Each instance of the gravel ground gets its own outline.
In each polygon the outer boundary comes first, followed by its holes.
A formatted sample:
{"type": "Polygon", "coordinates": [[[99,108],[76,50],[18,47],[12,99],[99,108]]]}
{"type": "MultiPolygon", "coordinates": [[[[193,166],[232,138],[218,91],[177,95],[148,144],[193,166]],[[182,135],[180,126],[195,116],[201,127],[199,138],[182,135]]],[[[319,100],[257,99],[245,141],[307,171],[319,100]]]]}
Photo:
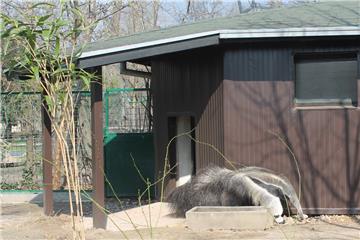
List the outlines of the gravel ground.
{"type": "MultiPolygon", "coordinates": [[[[125,210],[139,206],[139,201],[135,198],[122,198],[120,204],[117,199],[113,198],[108,198],[105,203],[105,207],[109,212],[114,213],[124,210],[125,210]]],[[[58,203],[54,203],[54,209],[55,215],[68,214],[66,215],[70,214],[69,203],[67,202],[56,202],[58,203]]],[[[88,217],[92,215],[92,203],[90,202],[83,202],[83,208],[84,216],[88,217]]],[[[148,203],[148,201],[146,200],[142,200],[140,205],[144,205],[148,203]]],[[[38,205],[41,207],[44,205],[40,204],[38,205]]]]}
{"type": "Polygon", "coordinates": [[[315,224],[321,222],[323,222],[331,224],[345,225],[349,224],[356,223],[360,226],[360,215],[321,215],[319,216],[314,216],[310,217],[304,221],[300,221],[296,219],[298,218],[292,217],[284,217],[285,220],[288,225],[297,224],[315,224]]]}

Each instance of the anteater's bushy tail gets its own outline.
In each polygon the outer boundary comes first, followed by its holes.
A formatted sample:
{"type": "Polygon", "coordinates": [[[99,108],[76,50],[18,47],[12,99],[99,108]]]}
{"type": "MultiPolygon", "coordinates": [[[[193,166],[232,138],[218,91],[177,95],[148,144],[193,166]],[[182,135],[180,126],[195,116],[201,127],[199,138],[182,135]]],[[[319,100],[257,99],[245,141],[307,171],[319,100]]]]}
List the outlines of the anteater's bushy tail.
{"type": "Polygon", "coordinates": [[[174,213],[179,217],[184,217],[186,211],[190,210],[192,207],[191,201],[189,197],[190,195],[194,194],[191,190],[191,186],[190,182],[187,183],[174,189],[167,198],[166,200],[170,203],[170,206],[174,213]]]}

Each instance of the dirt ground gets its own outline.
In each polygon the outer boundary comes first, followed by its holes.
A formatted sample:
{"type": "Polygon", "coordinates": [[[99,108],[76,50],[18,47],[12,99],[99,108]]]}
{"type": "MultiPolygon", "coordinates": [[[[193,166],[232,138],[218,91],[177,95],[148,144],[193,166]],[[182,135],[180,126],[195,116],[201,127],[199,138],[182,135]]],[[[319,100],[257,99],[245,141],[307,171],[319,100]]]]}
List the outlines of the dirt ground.
{"type": "MultiPolygon", "coordinates": [[[[298,222],[292,218],[286,218],[287,223],[284,225],[277,225],[270,229],[263,231],[236,231],[224,230],[196,232],[189,229],[183,224],[173,227],[167,227],[148,229],[126,231],[122,233],[118,231],[107,231],[99,229],[92,229],[86,230],[86,239],[94,240],[101,239],[164,239],[168,240],[183,239],[192,239],[190,240],[200,239],[284,239],[352,239],[350,240],[360,239],[360,216],[319,216],[310,218],[304,222],[298,222]]],[[[60,213],[53,217],[47,217],[43,215],[41,205],[26,203],[28,204],[2,204],[1,208],[0,231],[0,238],[5,240],[26,239],[72,239],[71,224],[71,219],[67,213],[60,213]]]]}

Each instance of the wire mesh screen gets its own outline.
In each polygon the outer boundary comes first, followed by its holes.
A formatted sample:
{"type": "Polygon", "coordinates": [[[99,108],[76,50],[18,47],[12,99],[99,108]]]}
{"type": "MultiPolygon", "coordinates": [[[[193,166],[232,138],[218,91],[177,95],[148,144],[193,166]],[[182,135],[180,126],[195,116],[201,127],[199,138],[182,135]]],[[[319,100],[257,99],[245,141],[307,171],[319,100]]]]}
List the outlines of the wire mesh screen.
{"type": "Polygon", "coordinates": [[[18,94],[2,94],[0,102],[1,109],[0,128],[0,165],[1,189],[36,189],[40,188],[42,179],[42,165],[41,123],[41,95],[34,93],[22,93],[18,94]]]}
{"type": "Polygon", "coordinates": [[[149,89],[114,89],[105,93],[106,103],[105,115],[106,123],[106,127],[108,131],[118,133],[144,133],[152,131],[152,105],[150,93],[149,89]]]}
{"type": "Polygon", "coordinates": [[[89,92],[81,92],[79,93],[73,93],[75,109],[74,110],[74,114],[76,130],[76,134],[75,138],[76,142],[76,151],[78,158],[78,163],[80,174],[80,179],[83,189],[92,189],[92,155],[91,130],[91,98],[89,92]]]}
{"type": "MultiPolygon", "coordinates": [[[[0,141],[0,189],[40,189],[42,185],[42,154],[41,93],[12,93],[6,94],[2,93],[1,98],[0,141]]],[[[84,188],[88,189],[91,188],[91,176],[92,172],[91,163],[91,101],[89,92],[73,92],[74,106],[74,115],[76,127],[76,149],[79,165],[81,182],[84,188]]],[[[59,189],[66,188],[66,184],[62,162],[57,140],[53,131],[52,143],[53,147],[53,183],[54,189],[59,189]]]]}
{"type": "MultiPolygon", "coordinates": [[[[1,109],[0,130],[0,189],[39,189],[42,185],[42,148],[41,93],[2,93],[0,105],[1,109]]],[[[150,92],[148,89],[109,89],[104,92],[104,123],[109,131],[119,133],[143,133],[152,131],[152,106],[150,92]]],[[[91,132],[91,103],[90,92],[81,92],[73,92],[74,106],[74,115],[76,127],[76,150],[79,164],[81,184],[84,189],[91,189],[92,185],[91,132]]],[[[53,169],[53,185],[54,189],[61,189],[66,188],[66,183],[58,143],[53,131],[52,145],[53,143],[53,158],[54,162],[53,169]]]]}

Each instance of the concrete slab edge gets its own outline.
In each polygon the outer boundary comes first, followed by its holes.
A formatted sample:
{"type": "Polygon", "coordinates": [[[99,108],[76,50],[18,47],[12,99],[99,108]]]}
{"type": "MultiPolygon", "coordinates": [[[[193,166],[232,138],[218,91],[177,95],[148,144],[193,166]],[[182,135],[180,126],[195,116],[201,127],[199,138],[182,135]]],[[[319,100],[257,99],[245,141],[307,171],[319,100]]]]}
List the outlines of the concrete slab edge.
{"type": "MultiPolygon", "coordinates": [[[[41,191],[27,192],[15,191],[17,192],[5,191],[4,192],[0,192],[0,203],[3,204],[9,204],[30,203],[43,203],[43,192],[41,191]]],[[[54,202],[69,202],[69,196],[68,192],[53,192],[53,196],[54,202]]],[[[86,195],[86,194],[82,193],[82,201],[85,202],[90,202],[90,201],[86,195]]],[[[72,198],[74,202],[74,195],[72,192],[72,198]]],[[[87,194],[91,195],[91,192],[87,194]]]]}

